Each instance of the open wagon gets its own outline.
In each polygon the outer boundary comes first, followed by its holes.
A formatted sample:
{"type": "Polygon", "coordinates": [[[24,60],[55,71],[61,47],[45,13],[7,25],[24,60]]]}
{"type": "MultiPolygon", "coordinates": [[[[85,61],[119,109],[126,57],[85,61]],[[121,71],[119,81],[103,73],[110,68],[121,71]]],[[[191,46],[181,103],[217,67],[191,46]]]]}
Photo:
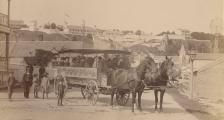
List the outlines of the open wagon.
{"type": "MultiPolygon", "coordinates": [[[[98,98],[99,94],[111,95],[111,90],[116,88],[112,88],[112,87],[109,80],[108,82],[108,76],[107,72],[100,70],[100,64],[98,63],[102,62],[99,58],[106,55],[110,54],[111,55],[128,55],[131,53],[130,52],[122,50],[108,50],[88,49],[74,49],[70,50],[64,50],[59,52],[57,56],[60,60],[55,59],[52,63],[54,64],[54,69],[57,71],[62,71],[68,83],[69,87],[78,87],[81,89],[81,93],[84,99],[86,99],[90,100],[92,104],[95,104],[98,98]],[[85,55],[85,60],[92,64],[88,65],[81,63],[79,59],[84,59],[83,55],[84,57],[85,55]],[[78,64],[75,64],[75,61],[79,61],[78,64]],[[76,59],[79,58],[78,60],[76,59]]],[[[121,90],[119,89],[116,93],[116,99],[117,103],[121,105],[125,105],[129,99],[130,93],[128,90],[121,90]]]]}

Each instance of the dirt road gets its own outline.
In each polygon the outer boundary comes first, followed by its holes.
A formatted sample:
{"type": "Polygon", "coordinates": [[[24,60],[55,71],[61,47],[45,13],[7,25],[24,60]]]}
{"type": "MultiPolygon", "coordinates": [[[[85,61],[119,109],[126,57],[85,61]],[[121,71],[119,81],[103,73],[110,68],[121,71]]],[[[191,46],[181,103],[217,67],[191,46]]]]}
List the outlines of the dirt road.
{"type": "Polygon", "coordinates": [[[0,116],[1,116],[0,120],[199,120],[200,118],[195,115],[187,110],[178,103],[176,99],[169,94],[165,94],[164,99],[164,112],[160,113],[154,111],[154,98],[153,91],[147,91],[143,94],[142,105],[144,110],[140,113],[137,109],[135,113],[131,113],[130,105],[130,101],[125,107],[119,106],[112,107],[109,105],[110,101],[110,96],[107,96],[100,94],[98,102],[95,106],[90,105],[84,100],[83,100],[79,90],[76,89],[71,91],[67,94],[65,99],[64,106],[60,106],[60,107],[56,105],[56,97],[52,92],[49,96],[49,99],[34,99],[32,93],[30,99],[23,99],[23,92],[18,92],[13,95],[13,100],[9,101],[7,98],[7,92],[0,92],[0,116]]]}

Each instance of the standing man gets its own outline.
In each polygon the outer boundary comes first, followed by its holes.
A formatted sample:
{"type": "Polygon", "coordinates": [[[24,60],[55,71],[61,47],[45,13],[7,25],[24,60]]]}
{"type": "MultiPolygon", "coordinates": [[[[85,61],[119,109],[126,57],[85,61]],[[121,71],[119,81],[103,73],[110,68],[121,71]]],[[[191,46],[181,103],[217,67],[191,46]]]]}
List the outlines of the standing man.
{"type": "Polygon", "coordinates": [[[33,77],[31,73],[30,72],[30,68],[28,67],[26,67],[26,71],[23,76],[23,82],[24,92],[24,96],[25,98],[29,98],[30,87],[32,86],[32,81],[33,77]]]}
{"type": "Polygon", "coordinates": [[[120,57],[121,56],[117,55],[112,59],[112,69],[115,69],[113,70],[117,69],[120,59],[120,57]]]}
{"type": "Polygon", "coordinates": [[[154,59],[150,56],[149,55],[142,61],[141,62],[139,65],[138,70],[138,75],[142,81],[143,80],[145,79],[145,74],[147,69],[151,69],[152,65],[152,63],[155,63],[154,59]]]}
{"type": "Polygon", "coordinates": [[[9,77],[7,82],[8,90],[8,98],[11,99],[14,87],[15,81],[14,73],[12,71],[10,74],[9,72],[9,77]]]}
{"type": "Polygon", "coordinates": [[[66,89],[67,91],[68,85],[66,79],[63,77],[61,73],[59,73],[56,79],[55,83],[54,83],[57,89],[58,97],[57,105],[60,106],[64,105],[63,104],[63,100],[66,89]]]}
{"type": "Polygon", "coordinates": [[[29,64],[28,64],[27,68],[29,68],[29,73],[32,74],[33,74],[33,65],[29,64]]]}

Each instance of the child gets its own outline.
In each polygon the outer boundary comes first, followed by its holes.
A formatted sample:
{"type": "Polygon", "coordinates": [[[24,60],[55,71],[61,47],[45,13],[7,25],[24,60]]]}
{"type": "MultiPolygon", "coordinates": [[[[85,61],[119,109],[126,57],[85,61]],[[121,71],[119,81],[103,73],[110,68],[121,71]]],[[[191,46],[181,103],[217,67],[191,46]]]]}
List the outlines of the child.
{"type": "Polygon", "coordinates": [[[40,79],[38,79],[38,75],[36,74],[35,73],[33,78],[34,92],[34,98],[38,98],[38,94],[40,86],[40,79]]]}
{"type": "Polygon", "coordinates": [[[45,93],[47,98],[48,98],[49,86],[50,85],[49,80],[48,73],[45,72],[41,81],[41,87],[43,94],[43,100],[45,96],[45,93]]]}
{"type": "Polygon", "coordinates": [[[56,80],[57,84],[58,96],[58,100],[57,104],[58,106],[62,106],[65,91],[67,88],[67,82],[63,77],[62,75],[58,75],[56,80]]]}

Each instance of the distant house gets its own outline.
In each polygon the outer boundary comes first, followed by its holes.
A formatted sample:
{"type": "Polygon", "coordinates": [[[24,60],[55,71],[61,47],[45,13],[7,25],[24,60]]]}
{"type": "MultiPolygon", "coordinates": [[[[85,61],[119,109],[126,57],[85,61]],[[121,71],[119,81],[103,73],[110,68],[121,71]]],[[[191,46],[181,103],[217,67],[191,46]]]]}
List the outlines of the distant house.
{"type": "Polygon", "coordinates": [[[24,22],[23,20],[10,20],[10,28],[13,29],[19,29],[23,28],[28,27],[24,22]]]}
{"type": "Polygon", "coordinates": [[[175,32],[175,34],[181,35],[185,37],[184,39],[191,39],[191,32],[189,30],[185,29],[177,29],[175,32]]]}
{"type": "Polygon", "coordinates": [[[116,29],[112,29],[108,30],[105,30],[103,33],[103,35],[111,36],[115,36],[123,34],[122,33],[122,32],[116,29]]]}
{"type": "Polygon", "coordinates": [[[78,35],[81,35],[86,34],[84,35],[89,34],[96,34],[97,32],[97,30],[95,28],[87,26],[83,27],[83,26],[72,25],[68,25],[67,28],[69,32],[70,33],[78,35]]]}
{"type": "Polygon", "coordinates": [[[183,44],[182,44],[180,49],[179,52],[179,59],[180,65],[184,66],[185,65],[189,63],[190,61],[189,60],[189,56],[188,54],[187,56],[188,52],[185,48],[183,44]]]}
{"type": "Polygon", "coordinates": [[[183,44],[185,49],[188,50],[194,50],[199,53],[207,53],[211,52],[212,44],[210,40],[200,40],[192,39],[191,37],[187,37],[183,34],[164,34],[161,39],[161,43],[159,47],[160,50],[170,52],[177,55],[179,50],[181,49],[181,45],[183,44]]]}

